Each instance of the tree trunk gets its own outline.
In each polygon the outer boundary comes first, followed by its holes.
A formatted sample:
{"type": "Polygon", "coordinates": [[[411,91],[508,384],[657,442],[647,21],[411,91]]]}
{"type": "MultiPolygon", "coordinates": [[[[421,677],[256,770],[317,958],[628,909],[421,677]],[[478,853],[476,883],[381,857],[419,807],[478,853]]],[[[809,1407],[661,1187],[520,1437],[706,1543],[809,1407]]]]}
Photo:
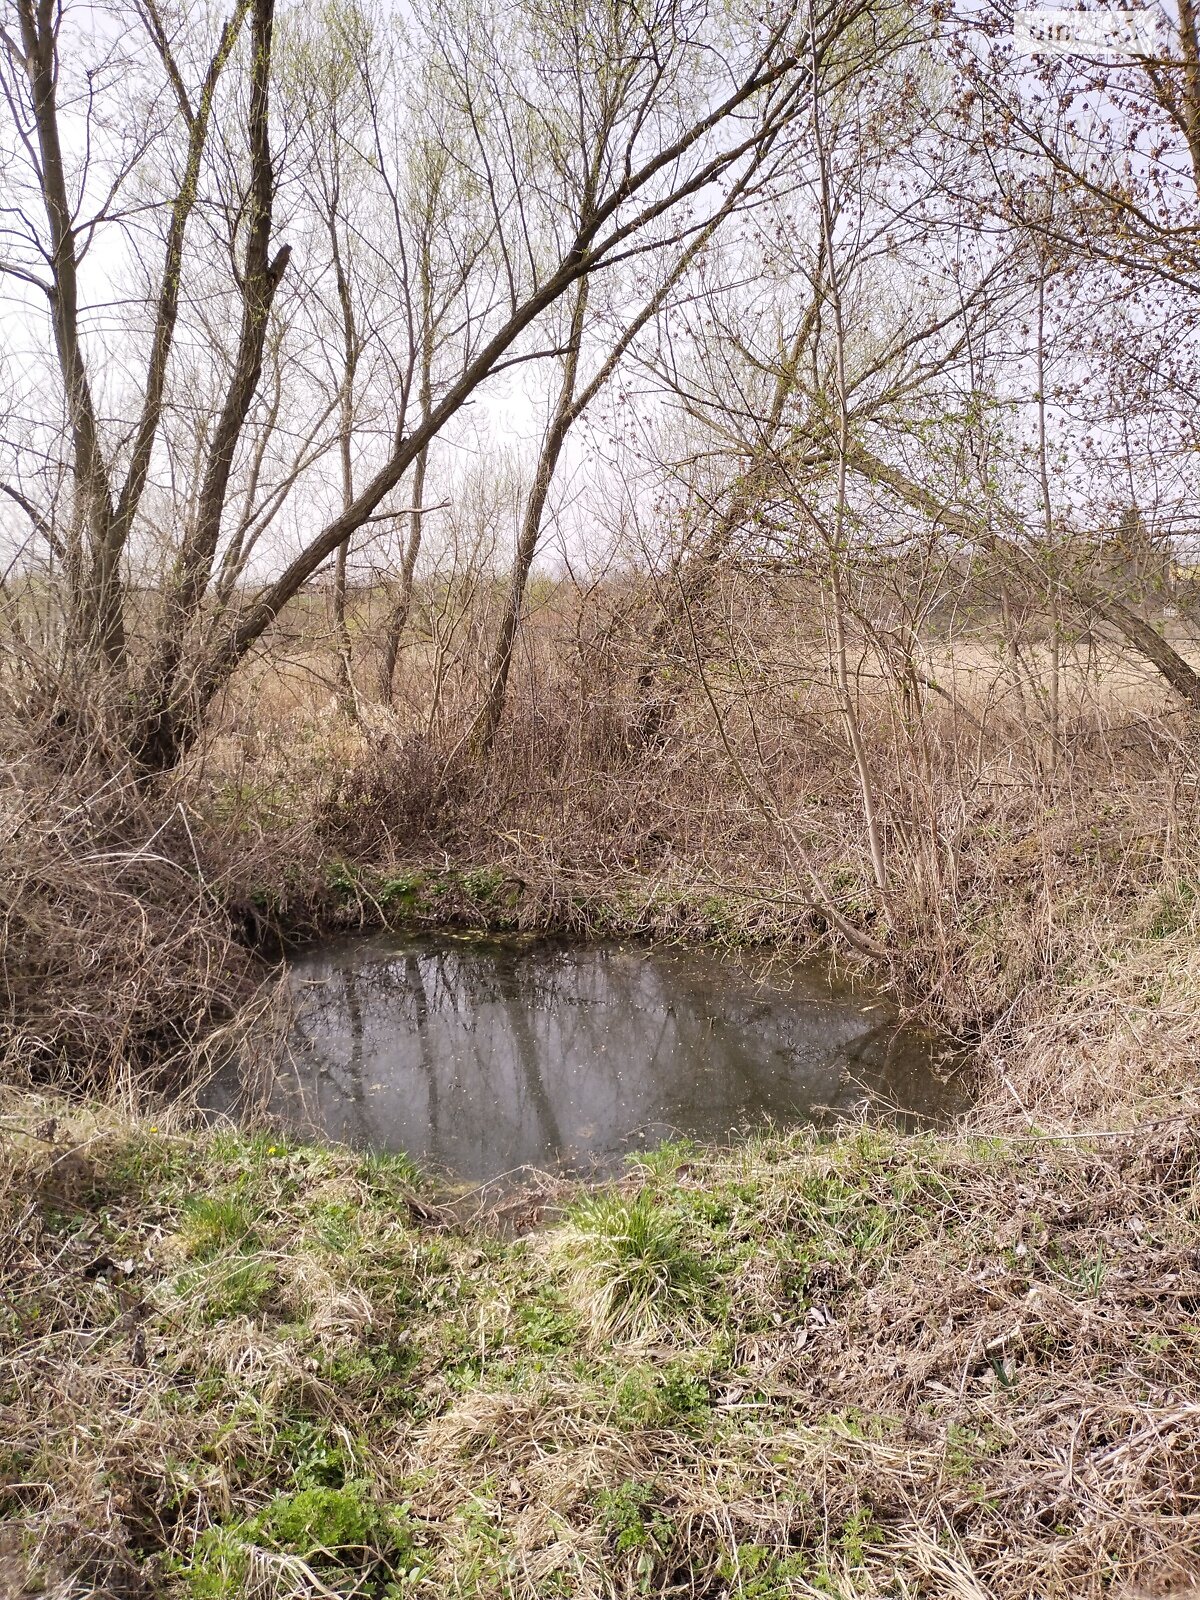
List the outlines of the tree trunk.
{"type": "Polygon", "coordinates": [[[566,428],[559,429],[557,414],[542,449],[534,482],[522,521],[503,614],[489,665],[489,685],[483,705],[477,716],[472,735],[472,747],[477,760],[486,761],[490,755],[503,712],[513,653],[522,610],[525,589],[541,530],[541,522],[547,496],[566,433],[566,428]]]}
{"type": "Polygon", "coordinates": [[[386,622],[382,655],[379,672],[379,703],[389,707],[393,704],[395,672],[401,641],[411,609],[416,564],[420,550],[423,528],[423,502],[428,456],[427,447],[417,459],[414,467],[413,502],[410,514],[409,533],[402,560],[398,594],[386,622]]]}
{"type": "Polygon", "coordinates": [[[570,336],[558,401],[543,444],[522,522],[504,610],[490,661],[488,690],[472,731],[472,748],[478,760],[485,761],[489,758],[502,715],[526,585],[540,535],[545,505],[561,452],[572,424],[579,413],[575,393],[587,300],[587,278],[581,280],[571,321],[570,336]]]}
{"type": "MultiPolygon", "coordinates": [[[[350,285],[343,262],[337,224],[337,209],[341,184],[336,181],[330,204],[329,233],[342,326],[344,367],[340,405],[339,448],[342,482],[342,511],[353,505],[354,491],[351,441],[354,418],[354,385],[358,363],[359,347],[350,285]]],[[[348,533],[338,548],[336,556],[333,598],[335,645],[337,656],[337,691],[340,708],[349,719],[357,719],[357,706],[352,673],[352,646],[346,619],[348,557],[352,535],[348,533]]]]}
{"type": "Polygon", "coordinates": [[[1144,658],[1158,670],[1171,686],[1193,709],[1200,711],[1200,675],[1155,628],[1122,600],[1092,594],[1089,601],[1096,613],[1124,636],[1144,658]]]}
{"type": "Polygon", "coordinates": [[[272,303],[292,252],[287,244],[270,256],[275,180],[270,141],[269,97],[271,80],[274,0],[252,0],[252,63],[247,125],[250,165],[245,254],[240,280],[241,318],[236,353],[200,482],[195,515],[186,529],[164,599],[162,615],[142,679],[129,740],[132,757],[149,773],[174,764],[193,737],[217,683],[208,684],[211,674],[186,659],[189,636],[201,612],[212,574],[236,451],[259,384],[272,303]]]}

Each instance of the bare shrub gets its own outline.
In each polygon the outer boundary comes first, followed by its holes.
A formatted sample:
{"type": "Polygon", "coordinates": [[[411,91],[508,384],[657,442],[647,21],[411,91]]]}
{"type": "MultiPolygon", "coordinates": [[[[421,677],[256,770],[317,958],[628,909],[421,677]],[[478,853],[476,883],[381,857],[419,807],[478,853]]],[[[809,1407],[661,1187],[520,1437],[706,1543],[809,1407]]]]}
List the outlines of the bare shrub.
{"type": "Polygon", "coordinates": [[[444,756],[428,737],[418,734],[391,736],[384,734],[369,739],[357,757],[334,777],[316,802],[314,821],[317,838],[337,853],[353,860],[394,860],[408,852],[430,847],[441,837],[451,816],[455,777],[444,756]]]}
{"type": "Polygon", "coordinates": [[[194,1066],[197,1049],[215,1026],[228,1021],[256,986],[252,956],[236,942],[219,883],[201,856],[182,804],[148,797],[121,775],[69,783],[32,770],[29,763],[11,760],[0,770],[0,904],[4,935],[0,955],[4,1008],[0,1023],[0,1059],[6,1074],[94,1091],[145,1078],[176,1089],[194,1066]]]}

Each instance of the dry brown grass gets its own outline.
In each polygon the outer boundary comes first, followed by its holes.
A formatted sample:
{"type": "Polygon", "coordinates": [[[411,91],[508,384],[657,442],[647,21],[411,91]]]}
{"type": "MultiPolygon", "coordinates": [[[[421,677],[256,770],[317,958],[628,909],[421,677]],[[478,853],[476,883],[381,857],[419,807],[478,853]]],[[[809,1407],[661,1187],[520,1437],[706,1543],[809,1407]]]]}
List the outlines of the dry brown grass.
{"type": "MultiPolygon", "coordinates": [[[[874,880],[860,789],[822,651],[819,618],[802,588],[731,574],[699,623],[703,639],[676,638],[663,649],[656,689],[673,703],[659,734],[646,738],[636,691],[653,607],[628,584],[580,598],[567,586],[544,593],[522,640],[508,714],[490,762],[472,761],[467,740],[487,639],[484,624],[462,625],[458,652],[436,672],[439,641],[416,635],[403,661],[397,707],[385,713],[365,699],[358,724],[337,711],[333,654],[321,645],[317,599],[235,683],[205,743],[172,781],[147,794],[113,770],[86,778],[31,758],[5,723],[6,1036],[25,1068],[84,1080],[186,1049],[229,1003],[229,971],[245,969],[241,943],[389,915],[386,886],[419,869],[484,870],[508,886],[498,902],[450,892],[437,901],[478,923],[500,915],[523,926],[761,942],[822,955],[893,989],[919,1015],[982,1045],[997,1108],[1050,1127],[1110,1121],[1187,1077],[1198,1052],[1190,1020],[1200,828],[1200,737],[1151,677],[1102,640],[1069,640],[1062,657],[1056,734],[1048,719],[1046,639],[1035,632],[1022,643],[1017,675],[988,615],[936,627],[912,658],[923,682],[866,642],[855,659],[856,714],[864,736],[888,876],[882,891],[874,880]],[[1153,994],[1156,963],[1168,957],[1165,991],[1153,994]]],[[[372,677],[368,626],[357,618],[362,684],[372,677]]]]}
{"type": "Polygon", "coordinates": [[[177,1090],[187,1086],[200,1051],[217,1046],[213,1031],[230,1022],[257,986],[248,952],[235,940],[224,887],[205,847],[196,841],[184,802],[144,795],[121,773],[62,776],[16,760],[0,771],[0,975],[6,1004],[0,1022],[0,1057],[6,1077],[49,1081],[90,1091],[126,1086],[140,1079],[177,1090]]]}

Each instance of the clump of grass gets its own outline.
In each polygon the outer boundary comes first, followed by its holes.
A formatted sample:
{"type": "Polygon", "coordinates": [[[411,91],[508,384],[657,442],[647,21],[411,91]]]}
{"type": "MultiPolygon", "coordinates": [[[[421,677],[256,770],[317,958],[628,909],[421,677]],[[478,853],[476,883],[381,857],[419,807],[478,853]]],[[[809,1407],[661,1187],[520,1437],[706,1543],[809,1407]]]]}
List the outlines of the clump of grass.
{"type": "Polygon", "coordinates": [[[206,1262],[228,1247],[244,1245],[253,1242],[254,1223],[250,1209],[245,1200],[233,1194],[191,1195],[185,1203],[180,1228],[181,1243],[188,1257],[206,1262]]]}
{"type": "Polygon", "coordinates": [[[243,1600],[257,1571],[274,1580],[275,1591],[288,1582],[294,1593],[336,1593],[361,1589],[396,1594],[420,1573],[407,1506],[381,1507],[372,1501],[367,1485],[348,1483],[339,1487],[311,1487],[275,1497],[261,1512],[246,1522],[212,1528],[197,1539],[192,1561],[178,1570],[192,1600],[243,1600]]]}
{"type": "Polygon", "coordinates": [[[576,1288],[584,1314],[597,1335],[631,1339],[650,1337],[667,1321],[698,1308],[706,1277],[701,1261],[683,1242],[679,1217],[646,1190],[633,1195],[601,1194],[584,1198],[571,1210],[569,1226],[560,1242],[560,1259],[576,1288]]]}
{"type": "Polygon", "coordinates": [[[196,1273],[187,1275],[180,1281],[179,1286],[190,1313],[203,1324],[211,1325],[234,1316],[251,1316],[259,1311],[275,1290],[278,1281],[272,1265],[256,1258],[235,1256],[218,1258],[196,1273]]]}

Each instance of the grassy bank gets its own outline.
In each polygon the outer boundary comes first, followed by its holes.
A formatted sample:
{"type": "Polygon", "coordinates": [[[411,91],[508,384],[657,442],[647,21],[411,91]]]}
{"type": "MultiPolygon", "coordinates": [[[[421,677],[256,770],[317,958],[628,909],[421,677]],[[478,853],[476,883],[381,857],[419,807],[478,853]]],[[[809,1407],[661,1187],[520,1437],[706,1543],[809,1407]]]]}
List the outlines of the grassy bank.
{"type": "Polygon", "coordinates": [[[667,1148],[598,1194],[528,1197],[503,1229],[446,1212],[407,1164],[214,1132],[174,1131],[116,1113],[11,1095],[3,1108],[4,1437],[0,1588],[6,1595],[165,1595],[220,1600],[251,1595],[618,1596],[1105,1595],[1194,1573],[1200,1495],[1200,1116],[1193,1105],[1121,1137],[913,1137],[853,1128],[832,1141],[796,1132],[722,1154],[667,1148]]]}

